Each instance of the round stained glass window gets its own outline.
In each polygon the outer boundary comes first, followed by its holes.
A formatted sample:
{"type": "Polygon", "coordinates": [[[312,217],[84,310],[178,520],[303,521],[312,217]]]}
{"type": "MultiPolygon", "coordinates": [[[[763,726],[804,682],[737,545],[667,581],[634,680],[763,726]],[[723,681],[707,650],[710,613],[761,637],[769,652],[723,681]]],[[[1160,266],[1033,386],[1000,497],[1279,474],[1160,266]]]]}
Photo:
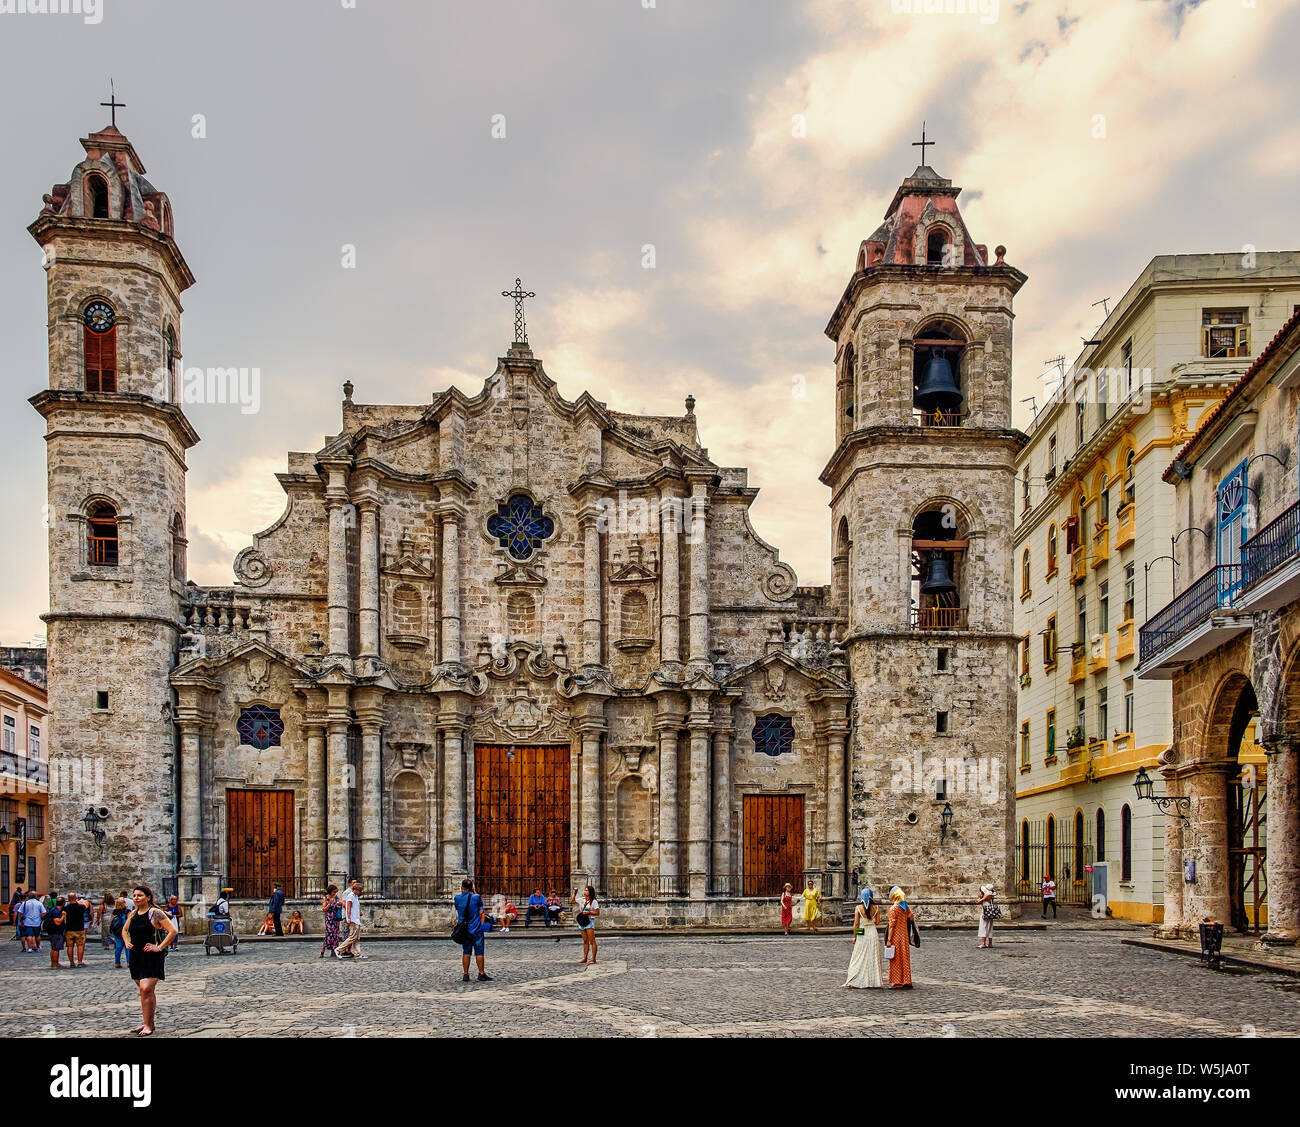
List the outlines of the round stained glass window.
{"type": "Polygon", "coordinates": [[[498,505],[496,513],[488,517],[487,530],[508,552],[512,559],[525,560],[531,557],[538,547],[555,533],[554,521],[543,514],[539,506],[527,495],[517,494],[511,496],[506,503],[498,505]]]}
{"type": "Polygon", "coordinates": [[[84,322],[87,328],[96,333],[104,333],[113,327],[115,320],[115,315],[111,306],[102,301],[94,301],[85,309],[84,322]]]}

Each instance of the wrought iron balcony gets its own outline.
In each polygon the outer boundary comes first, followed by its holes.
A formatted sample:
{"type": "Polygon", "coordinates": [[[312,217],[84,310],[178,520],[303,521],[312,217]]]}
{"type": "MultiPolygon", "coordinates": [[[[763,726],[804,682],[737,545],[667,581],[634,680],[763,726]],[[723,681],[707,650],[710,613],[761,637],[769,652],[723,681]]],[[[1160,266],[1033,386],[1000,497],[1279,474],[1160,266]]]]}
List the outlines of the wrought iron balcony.
{"type": "Polygon", "coordinates": [[[1114,547],[1117,551],[1134,543],[1136,534],[1135,505],[1132,501],[1128,502],[1120,507],[1117,513],[1118,522],[1114,547]]]}
{"type": "Polygon", "coordinates": [[[1242,550],[1243,590],[1236,604],[1243,610],[1279,609],[1300,597],[1300,501],[1285,510],[1244,544],[1242,550]]]}
{"type": "Polygon", "coordinates": [[[1139,634],[1139,677],[1170,680],[1178,669],[1215,649],[1251,627],[1251,621],[1234,606],[1241,590],[1242,566],[1236,564],[1215,566],[1209,570],[1143,625],[1139,634]]]}
{"type": "MultiPolygon", "coordinates": [[[[23,781],[31,786],[48,787],[48,763],[11,752],[0,752],[0,776],[23,781]]],[[[11,782],[7,789],[0,783],[0,792],[15,793],[11,782]]]]}

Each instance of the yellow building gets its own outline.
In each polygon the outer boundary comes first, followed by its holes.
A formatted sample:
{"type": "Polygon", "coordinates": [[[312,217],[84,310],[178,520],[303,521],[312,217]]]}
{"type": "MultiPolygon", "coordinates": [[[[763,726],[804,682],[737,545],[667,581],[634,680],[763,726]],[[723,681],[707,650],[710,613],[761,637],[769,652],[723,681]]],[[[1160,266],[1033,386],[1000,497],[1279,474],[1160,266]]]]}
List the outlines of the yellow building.
{"type": "Polygon", "coordinates": [[[7,918],[9,902],[15,887],[48,891],[49,865],[45,818],[49,792],[48,751],[46,744],[47,700],[45,689],[0,666],[0,903],[7,918]]]}
{"type": "Polygon", "coordinates": [[[1132,783],[1139,767],[1151,769],[1173,740],[1169,683],[1136,679],[1136,626],[1172,598],[1173,544],[1199,532],[1177,516],[1173,488],[1161,481],[1172,457],[1300,302],[1300,252],[1156,256],[1133,283],[1038,412],[1018,461],[1016,632],[1021,635],[1016,864],[1022,898],[1036,900],[1044,872],[1053,873],[1061,900],[1143,922],[1162,922],[1164,816],[1149,802],[1138,803],[1132,783]]]}

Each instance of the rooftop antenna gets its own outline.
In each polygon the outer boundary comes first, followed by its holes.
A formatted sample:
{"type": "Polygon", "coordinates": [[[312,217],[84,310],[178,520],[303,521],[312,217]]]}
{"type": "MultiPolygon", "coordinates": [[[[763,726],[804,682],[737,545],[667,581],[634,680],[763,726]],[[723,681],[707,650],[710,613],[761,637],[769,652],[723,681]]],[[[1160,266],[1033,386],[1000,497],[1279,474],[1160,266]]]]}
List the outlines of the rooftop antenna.
{"type": "Polygon", "coordinates": [[[1105,297],[1099,301],[1092,303],[1092,308],[1099,304],[1103,306],[1103,320],[1109,315],[1108,305],[1109,297],[1105,297]]]}
{"type": "Polygon", "coordinates": [[[1034,419],[1036,420],[1037,411],[1036,400],[1034,396],[1019,400],[1022,404],[1027,402],[1031,405],[1031,409],[1034,419]]]}

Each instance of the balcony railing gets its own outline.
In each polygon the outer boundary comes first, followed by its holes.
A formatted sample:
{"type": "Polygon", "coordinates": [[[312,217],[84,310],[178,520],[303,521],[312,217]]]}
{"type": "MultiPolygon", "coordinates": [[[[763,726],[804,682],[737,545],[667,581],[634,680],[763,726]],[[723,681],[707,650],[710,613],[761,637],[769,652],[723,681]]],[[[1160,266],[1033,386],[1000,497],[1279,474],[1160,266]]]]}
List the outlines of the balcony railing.
{"type": "Polygon", "coordinates": [[[1134,622],[1129,618],[1117,625],[1117,645],[1115,656],[1117,660],[1132,656],[1134,652],[1134,622]]]}
{"type": "Polygon", "coordinates": [[[964,416],[962,411],[945,411],[941,410],[929,411],[921,410],[913,413],[921,427],[958,427],[962,426],[964,416]]]}
{"type": "Polygon", "coordinates": [[[1231,606],[1235,593],[1240,589],[1242,566],[1238,564],[1215,566],[1163,608],[1142,627],[1139,633],[1139,664],[1145,664],[1177,640],[1203,622],[1216,610],[1231,606]]]}
{"type": "Polygon", "coordinates": [[[1082,545],[1073,550],[1071,554],[1071,583],[1081,582],[1087,575],[1087,547],[1082,545]]]}
{"type": "Polygon", "coordinates": [[[1069,683],[1074,684],[1085,679],[1087,658],[1085,647],[1081,644],[1075,644],[1071,650],[1071,665],[1069,679],[1069,683]]]}
{"type": "MultiPolygon", "coordinates": [[[[0,777],[23,780],[33,785],[48,787],[48,765],[45,761],[36,760],[11,752],[0,752],[0,777]]],[[[4,790],[4,784],[0,782],[0,790],[4,790]]]]}
{"type": "Polygon", "coordinates": [[[931,607],[929,608],[913,608],[911,612],[911,628],[918,630],[964,630],[968,628],[968,607],[931,607]]]}
{"type": "Polygon", "coordinates": [[[1135,542],[1135,504],[1129,501],[1117,511],[1118,524],[1116,532],[1115,549],[1120,550],[1135,542]]]}
{"type": "Polygon", "coordinates": [[[1278,567],[1300,555],[1300,501],[1287,509],[1242,546],[1242,584],[1245,589],[1249,589],[1278,567]]]}
{"type": "Polygon", "coordinates": [[[1099,525],[1094,536],[1091,563],[1092,567],[1096,568],[1109,559],[1109,523],[1099,525]]]}

